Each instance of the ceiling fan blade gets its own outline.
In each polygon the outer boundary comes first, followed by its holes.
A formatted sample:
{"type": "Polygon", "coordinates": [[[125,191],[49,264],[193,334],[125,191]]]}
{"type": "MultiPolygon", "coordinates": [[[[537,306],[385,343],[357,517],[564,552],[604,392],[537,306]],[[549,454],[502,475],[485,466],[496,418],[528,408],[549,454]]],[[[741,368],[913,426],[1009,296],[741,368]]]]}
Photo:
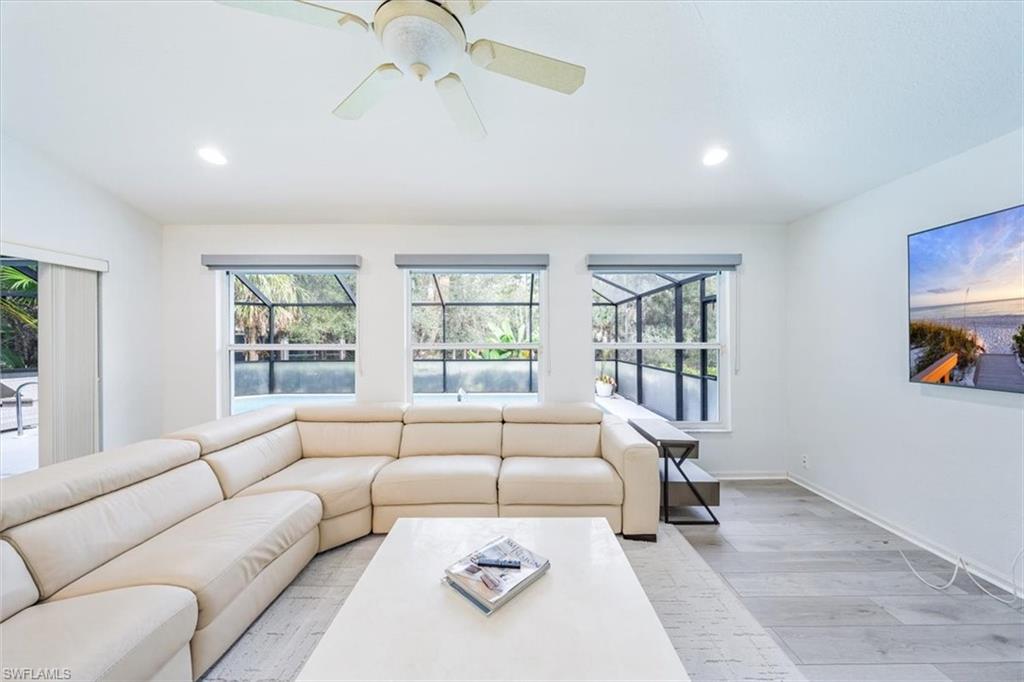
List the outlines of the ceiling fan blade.
{"type": "Polygon", "coordinates": [[[471,59],[476,65],[488,70],[563,93],[572,94],[583,84],[586,71],[585,67],[573,64],[490,40],[483,39],[475,41],[469,48],[471,59]]]}
{"type": "Polygon", "coordinates": [[[488,4],[489,0],[441,0],[441,4],[450,12],[460,18],[464,18],[481,10],[484,6],[488,4]]]}
{"type": "Polygon", "coordinates": [[[446,109],[459,131],[467,136],[478,137],[486,137],[486,131],[460,77],[456,73],[451,73],[435,82],[435,86],[446,109]]]}
{"type": "Polygon", "coordinates": [[[366,78],[334,109],[333,113],[340,118],[348,120],[360,119],[364,114],[381,100],[388,91],[398,84],[402,76],[402,72],[392,63],[380,65],[366,78]]]}
{"type": "Polygon", "coordinates": [[[220,4],[293,20],[332,29],[341,29],[365,32],[369,30],[369,24],[357,15],[343,12],[302,0],[217,0],[220,4]]]}

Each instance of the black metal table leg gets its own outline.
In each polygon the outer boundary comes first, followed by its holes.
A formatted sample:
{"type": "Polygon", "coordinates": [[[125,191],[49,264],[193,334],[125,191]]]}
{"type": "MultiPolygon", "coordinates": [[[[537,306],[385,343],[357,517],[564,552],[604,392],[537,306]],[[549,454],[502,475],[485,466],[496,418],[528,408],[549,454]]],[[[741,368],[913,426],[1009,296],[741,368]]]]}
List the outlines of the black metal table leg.
{"type": "Polygon", "coordinates": [[[686,458],[685,456],[678,460],[673,459],[673,463],[679,472],[683,477],[689,488],[697,498],[701,505],[711,518],[710,519],[679,521],[669,522],[675,525],[720,525],[719,521],[705,501],[695,486],[683,470],[682,464],[686,458]]]}
{"type": "Polygon", "coordinates": [[[631,419],[628,423],[657,448],[658,455],[664,459],[662,479],[661,501],[663,513],[658,515],[663,522],[678,525],[718,525],[719,521],[693,483],[683,469],[683,465],[688,458],[697,456],[700,441],[662,419],[631,419]],[[685,483],[711,519],[672,520],[670,510],[669,459],[680,473],[685,483]],[[681,450],[682,454],[678,459],[672,456],[672,447],[681,450]]]}
{"type": "Polygon", "coordinates": [[[661,453],[664,459],[664,474],[662,484],[662,503],[664,512],[664,521],[669,524],[669,473],[668,464],[669,454],[667,450],[663,448],[661,453]]]}
{"type": "Polygon", "coordinates": [[[663,492],[665,515],[665,522],[674,525],[720,525],[719,521],[693,483],[686,474],[682,465],[692,452],[693,448],[686,449],[681,457],[677,459],[671,456],[666,447],[664,453],[666,461],[663,488],[663,492]],[[671,520],[668,505],[668,460],[670,460],[682,476],[688,487],[708,514],[710,519],[671,520]]]}

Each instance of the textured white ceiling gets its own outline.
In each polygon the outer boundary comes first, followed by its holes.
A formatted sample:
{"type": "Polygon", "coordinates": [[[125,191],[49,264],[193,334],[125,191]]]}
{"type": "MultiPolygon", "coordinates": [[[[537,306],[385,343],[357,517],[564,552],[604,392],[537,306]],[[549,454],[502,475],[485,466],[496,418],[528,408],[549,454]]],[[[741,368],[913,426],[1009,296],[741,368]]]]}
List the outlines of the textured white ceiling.
{"type": "MultiPolygon", "coordinates": [[[[466,61],[462,76],[491,135],[482,142],[458,137],[431,88],[411,81],[360,122],[340,121],[330,111],[382,58],[373,38],[348,35],[201,1],[119,2],[1,2],[0,7],[0,124],[6,134],[33,145],[165,223],[317,222],[430,223],[661,223],[789,221],[1022,126],[1024,20],[1021,2],[772,3],[496,0],[465,23],[470,39],[487,37],[588,66],[586,85],[568,97],[474,68],[466,61]],[[701,150],[714,141],[732,150],[728,162],[711,170],[700,165],[701,150]],[[196,158],[195,148],[216,143],[231,159],[225,168],[208,167],[196,158]]],[[[369,18],[376,2],[324,2],[369,18]]]]}

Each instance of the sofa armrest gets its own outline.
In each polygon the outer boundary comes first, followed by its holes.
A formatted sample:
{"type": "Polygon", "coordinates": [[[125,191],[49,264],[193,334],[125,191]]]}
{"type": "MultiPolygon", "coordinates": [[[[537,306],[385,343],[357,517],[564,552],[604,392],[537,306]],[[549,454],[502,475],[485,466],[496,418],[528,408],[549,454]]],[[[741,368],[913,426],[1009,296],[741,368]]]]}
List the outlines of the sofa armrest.
{"type": "Polygon", "coordinates": [[[660,500],[660,479],[658,469],[658,453],[656,447],[644,438],[625,421],[612,415],[605,415],[601,425],[601,445],[602,455],[616,470],[623,482],[624,496],[622,511],[622,531],[624,535],[657,535],[660,500]]]}

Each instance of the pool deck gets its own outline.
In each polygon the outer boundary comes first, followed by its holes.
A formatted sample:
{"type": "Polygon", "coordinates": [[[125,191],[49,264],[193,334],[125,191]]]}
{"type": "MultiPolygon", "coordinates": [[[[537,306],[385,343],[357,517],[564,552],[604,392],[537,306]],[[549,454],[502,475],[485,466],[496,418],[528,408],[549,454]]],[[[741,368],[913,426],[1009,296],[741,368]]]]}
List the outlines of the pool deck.
{"type": "Polygon", "coordinates": [[[22,473],[38,468],[38,429],[32,428],[26,430],[23,436],[19,437],[15,431],[7,431],[0,434],[0,478],[22,473]]]}

